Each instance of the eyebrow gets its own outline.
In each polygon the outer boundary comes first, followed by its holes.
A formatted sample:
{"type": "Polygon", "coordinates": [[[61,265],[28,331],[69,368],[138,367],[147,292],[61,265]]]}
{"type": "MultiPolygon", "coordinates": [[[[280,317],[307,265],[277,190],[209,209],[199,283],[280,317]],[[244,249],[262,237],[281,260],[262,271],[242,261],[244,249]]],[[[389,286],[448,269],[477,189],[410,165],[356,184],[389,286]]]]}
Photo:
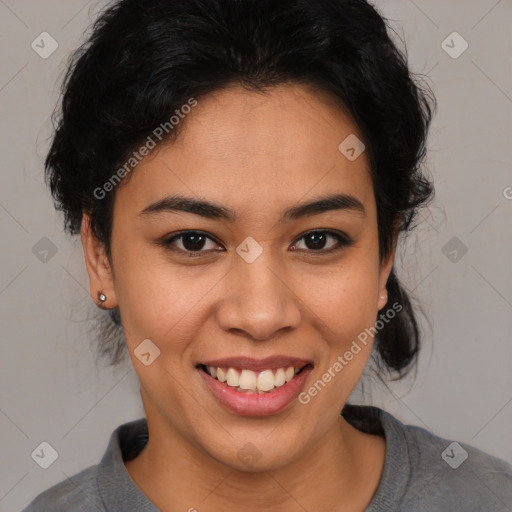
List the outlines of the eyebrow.
{"type": "MultiPolygon", "coordinates": [[[[236,222],[238,216],[235,211],[218,204],[213,203],[205,200],[198,200],[193,198],[177,195],[169,195],[149,205],[138,214],[144,217],[163,213],[180,211],[195,214],[209,219],[220,220],[224,220],[230,222],[236,222]]],[[[355,197],[347,194],[335,194],[320,197],[310,202],[298,204],[285,210],[278,222],[284,223],[296,220],[300,218],[316,215],[331,211],[347,211],[365,217],[366,213],[365,207],[361,201],[355,197]]]]}

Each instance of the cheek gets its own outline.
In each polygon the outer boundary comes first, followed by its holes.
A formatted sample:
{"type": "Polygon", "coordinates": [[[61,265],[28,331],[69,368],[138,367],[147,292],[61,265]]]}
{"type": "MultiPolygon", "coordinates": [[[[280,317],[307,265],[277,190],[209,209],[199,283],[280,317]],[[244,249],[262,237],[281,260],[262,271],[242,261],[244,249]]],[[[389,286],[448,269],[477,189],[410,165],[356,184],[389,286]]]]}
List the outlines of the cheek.
{"type": "Polygon", "coordinates": [[[326,425],[337,416],[358,382],[370,357],[373,343],[372,330],[375,324],[377,313],[376,295],[378,291],[377,274],[371,266],[364,267],[360,265],[334,275],[327,279],[319,281],[314,293],[308,288],[302,292],[308,291],[306,304],[310,312],[309,317],[323,345],[319,355],[320,359],[315,377],[299,398],[301,403],[312,409],[312,415],[323,416],[326,425]],[[319,411],[331,411],[329,415],[319,411]]]}
{"type": "Polygon", "coordinates": [[[193,331],[201,321],[208,294],[215,286],[218,276],[200,270],[199,266],[195,271],[182,272],[179,268],[164,263],[146,260],[142,254],[132,251],[117,268],[116,293],[125,330],[125,335],[128,346],[132,349],[144,339],[149,338],[160,346],[166,345],[166,351],[174,347],[182,351],[188,340],[193,339],[193,331]]]}
{"type": "Polygon", "coordinates": [[[374,324],[377,312],[378,274],[376,267],[359,259],[357,264],[344,266],[321,277],[317,276],[313,279],[306,278],[302,282],[300,296],[308,308],[314,313],[313,317],[317,319],[317,328],[326,334],[325,338],[332,341],[334,345],[342,346],[366,328],[374,324]]]}

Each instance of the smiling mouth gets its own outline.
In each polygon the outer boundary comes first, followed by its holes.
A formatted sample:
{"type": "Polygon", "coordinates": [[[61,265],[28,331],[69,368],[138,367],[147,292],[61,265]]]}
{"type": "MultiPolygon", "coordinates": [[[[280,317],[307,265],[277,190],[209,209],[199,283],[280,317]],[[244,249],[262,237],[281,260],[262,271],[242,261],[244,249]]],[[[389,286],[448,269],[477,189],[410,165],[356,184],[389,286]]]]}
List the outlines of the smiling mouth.
{"type": "Polygon", "coordinates": [[[269,394],[275,391],[294,379],[298,375],[302,373],[308,367],[312,368],[312,364],[307,363],[300,366],[287,366],[276,368],[271,368],[258,371],[254,371],[247,369],[239,369],[232,367],[226,367],[208,366],[200,364],[196,367],[218,381],[239,392],[249,394],[269,394]]]}

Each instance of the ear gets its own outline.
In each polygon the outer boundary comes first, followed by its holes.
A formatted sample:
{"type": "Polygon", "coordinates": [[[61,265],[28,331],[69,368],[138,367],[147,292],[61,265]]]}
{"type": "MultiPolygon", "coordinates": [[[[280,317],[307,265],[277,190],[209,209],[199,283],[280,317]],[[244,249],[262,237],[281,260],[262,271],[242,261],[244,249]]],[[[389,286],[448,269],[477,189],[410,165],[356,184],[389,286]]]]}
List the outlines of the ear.
{"type": "Polygon", "coordinates": [[[112,270],[103,244],[97,240],[91,229],[89,215],[84,213],[81,226],[81,238],[86,266],[89,277],[90,287],[90,293],[96,304],[104,309],[111,309],[117,306],[117,300],[115,292],[112,270]],[[106,297],[106,301],[101,303],[98,297],[98,293],[103,293],[106,297]]]}
{"type": "Polygon", "coordinates": [[[379,291],[377,299],[377,309],[379,310],[383,308],[386,304],[388,300],[388,295],[386,287],[387,282],[393,266],[395,257],[398,235],[396,231],[394,231],[392,246],[391,250],[388,256],[382,261],[379,274],[379,291]]]}

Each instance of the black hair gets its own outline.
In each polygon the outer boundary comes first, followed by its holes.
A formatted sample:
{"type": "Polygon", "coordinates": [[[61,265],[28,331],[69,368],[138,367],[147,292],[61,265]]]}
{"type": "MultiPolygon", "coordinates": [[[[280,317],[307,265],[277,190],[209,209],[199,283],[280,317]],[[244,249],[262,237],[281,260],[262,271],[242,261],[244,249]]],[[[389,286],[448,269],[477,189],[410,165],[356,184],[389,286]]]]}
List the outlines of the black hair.
{"type": "MultiPolygon", "coordinates": [[[[46,177],[58,209],[64,212],[66,230],[71,234],[79,233],[83,212],[90,214],[92,232],[104,245],[109,256],[114,191],[102,197],[96,191],[106,183],[142,142],[192,98],[196,99],[232,84],[263,92],[276,85],[290,83],[306,84],[335,95],[350,113],[361,131],[370,163],[377,209],[380,261],[392,251],[393,237],[411,230],[418,208],[433,199],[434,189],[423,168],[428,130],[437,102],[428,85],[421,85],[408,68],[407,55],[398,49],[390,37],[387,20],[366,0],[120,0],[105,9],[94,24],[89,39],[72,55],[62,86],[62,109],[55,113],[55,132],[45,164],[46,177]]],[[[409,294],[401,284],[393,267],[387,284],[388,306],[397,302],[402,308],[375,336],[375,350],[380,369],[402,378],[416,360],[420,344],[420,329],[409,294]]],[[[123,357],[124,345],[118,308],[110,311],[107,324],[100,324],[100,349],[115,365],[123,357]]],[[[162,143],[179,135],[179,123],[174,130],[166,130],[162,143]]]]}

